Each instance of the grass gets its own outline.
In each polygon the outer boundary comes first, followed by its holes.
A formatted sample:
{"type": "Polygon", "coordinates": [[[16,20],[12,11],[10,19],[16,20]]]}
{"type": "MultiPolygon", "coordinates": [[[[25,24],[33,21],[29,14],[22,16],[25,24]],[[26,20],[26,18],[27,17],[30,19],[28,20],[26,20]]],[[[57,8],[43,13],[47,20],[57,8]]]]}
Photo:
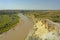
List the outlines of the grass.
{"type": "Polygon", "coordinates": [[[45,10],[38,10],[40,11],[37,10],[35,11],[29,11],[24,13],[24,15],[25,15],[31,18],[34,16],[34,18],[38,19],[37,20],[42,18],[47,19],[49,19],[53,21],[54,22],[59,22],[60,24],[60,10],[49,10],[43,11],[45,10]]]}
{"type": "Polygon", "coordinates": [[[0,13],[0,34],[1,34],[8,31],[9,30],[13,27],[15,26],[13,25],[16,25],[19,21],[19,17],[15,14],[7,15],[9,14],[3,14],[1,15],[0,13]]]}

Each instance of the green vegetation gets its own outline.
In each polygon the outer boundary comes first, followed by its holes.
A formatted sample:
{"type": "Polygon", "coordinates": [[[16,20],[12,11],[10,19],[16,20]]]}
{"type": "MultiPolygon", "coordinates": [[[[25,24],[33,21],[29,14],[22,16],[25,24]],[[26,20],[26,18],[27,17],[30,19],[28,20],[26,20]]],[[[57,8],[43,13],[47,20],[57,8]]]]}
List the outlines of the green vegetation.
{"type": "Polygon", "coordinates": [[[0,12],[0,34],[1,34],[7,31],[13,27],[19,22],[19,18],[16,13],[14,14],[5,13],[1,14],[0,12]]]}
{"type": "Polygon", "coordinates": [[[31,11],[25,12],[24,10],[24,15],[25,15],[31,18],[33,17],[37,19],[37,20],[42,18],[47,19],[49,19],[55,22],[60,22],[60,10],[34,10],[36,11],[31,11]]]}

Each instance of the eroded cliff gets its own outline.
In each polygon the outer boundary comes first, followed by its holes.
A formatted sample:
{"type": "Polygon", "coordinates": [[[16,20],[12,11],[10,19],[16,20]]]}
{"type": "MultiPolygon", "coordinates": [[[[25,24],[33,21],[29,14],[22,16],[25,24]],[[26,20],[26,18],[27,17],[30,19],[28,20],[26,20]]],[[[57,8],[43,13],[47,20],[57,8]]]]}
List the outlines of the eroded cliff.
{"type": "Polygon", "coordinates": [[[27,40],[60,40],[60,24],[58,23],[53,22],[48,19],[42,19],[40,20],[35,24],[33,28],[30,32],[26,39],[27,40]]]}

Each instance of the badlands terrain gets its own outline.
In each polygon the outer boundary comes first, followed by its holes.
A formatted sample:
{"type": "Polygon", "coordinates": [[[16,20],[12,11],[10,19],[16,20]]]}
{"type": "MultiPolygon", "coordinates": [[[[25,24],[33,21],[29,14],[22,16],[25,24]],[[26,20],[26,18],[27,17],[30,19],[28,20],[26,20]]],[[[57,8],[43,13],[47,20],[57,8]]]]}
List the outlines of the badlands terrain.
{"type": "Polygon", "coordinates": [[[60,10],[20,10],[22,11],[17,10],[11,11],[12,10],[8,11],[0,11],[0,20],[1,18],[0,23],[0,40],[60,40],[60,10]]]}
{"type": "Polygon", "coordinates": [[[26,39],[24,40],[60,40],[60,11],[42,11],[38,12],[40,11],[36,12],[37,11],[34,12],[33,10],[32,12],[28,12],[23,15],[25,15],[29,18],[33,20],[34,24],[34,25],[32,29],[29,33],[26,39]]]}

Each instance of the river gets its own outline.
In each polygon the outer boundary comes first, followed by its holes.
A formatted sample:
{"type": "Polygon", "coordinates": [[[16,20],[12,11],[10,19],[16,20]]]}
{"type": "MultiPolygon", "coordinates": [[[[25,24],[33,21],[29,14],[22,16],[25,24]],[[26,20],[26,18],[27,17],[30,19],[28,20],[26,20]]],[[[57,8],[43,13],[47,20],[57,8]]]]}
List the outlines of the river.
{"type": "Polygon", "coordinates": [[[18,15],[20,18],[20,22],[13,28],[6,32],[1,35],[0,36],[0,40],[25,40],[25,39],[27,36],[29,32],[32,28],[33,27],[33,23],[29,18],[25,16],[21,13],[18,14],[18,15]],[[21,23],[21,21],[22,21],[22,22],[21,23]]]}

